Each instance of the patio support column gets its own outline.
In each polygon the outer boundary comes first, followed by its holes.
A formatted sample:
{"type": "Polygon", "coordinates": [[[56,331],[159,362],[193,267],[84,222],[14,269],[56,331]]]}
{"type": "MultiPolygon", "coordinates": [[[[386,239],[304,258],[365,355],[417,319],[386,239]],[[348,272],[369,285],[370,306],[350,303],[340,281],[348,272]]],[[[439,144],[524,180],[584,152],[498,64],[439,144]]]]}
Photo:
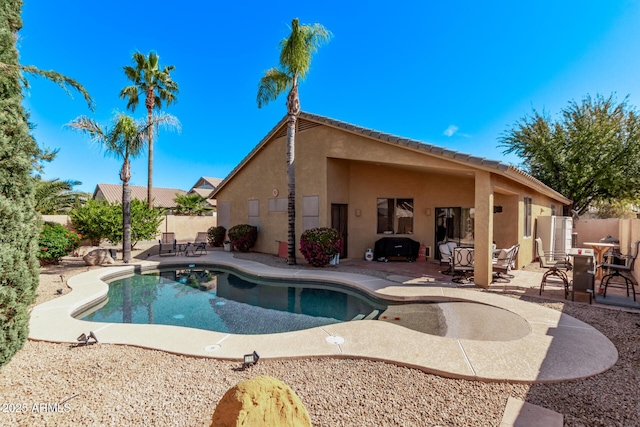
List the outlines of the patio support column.
{"type": "Polygon", "coordinates": [[[474,281],[477,286],[488,287],[492,281],[492,266],[493,220],[493,185],[490,172],[481,171],[477,171],[475,175],[474,229],[474,281]]]}

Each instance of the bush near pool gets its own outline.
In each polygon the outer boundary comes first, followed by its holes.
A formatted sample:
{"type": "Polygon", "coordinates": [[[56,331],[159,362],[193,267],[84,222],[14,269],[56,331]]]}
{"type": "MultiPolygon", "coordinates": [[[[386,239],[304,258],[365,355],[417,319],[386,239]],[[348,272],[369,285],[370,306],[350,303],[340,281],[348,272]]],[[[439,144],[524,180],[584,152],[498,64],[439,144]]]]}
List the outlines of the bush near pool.
{"type": "Polygon", "coordinates": [[[318,267],[326,266],[335,255],[340,253],[341,245],[341,235],[336,229],[320,227],[307,230],[302,233],[300,240],[300,250],[306,260],[312,265],[318,267]]]}

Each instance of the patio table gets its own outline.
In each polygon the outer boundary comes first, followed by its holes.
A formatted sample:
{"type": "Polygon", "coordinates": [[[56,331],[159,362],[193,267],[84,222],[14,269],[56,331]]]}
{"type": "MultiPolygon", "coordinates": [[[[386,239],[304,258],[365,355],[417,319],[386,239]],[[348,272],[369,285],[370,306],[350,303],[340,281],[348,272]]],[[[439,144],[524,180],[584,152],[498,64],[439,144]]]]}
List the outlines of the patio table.
{"type": "Polygon", "coordinates": [[[183,243],[177,243],[176,247],[176,251],[177,255],[185,255],[185,253],[188,247],[191,243],[190,242],[187,242],[183,243]]]}
{"type": "Polygon", "coordinates": [[[595,280],[601,280],[603,276],[603,272],[601,268],[599,270],[597,267],[603,264],[604,254],[609,250],[615,248],[619,248],[620,246],[619,244],[600,242],[583,242],[583,245],[589,246],[593,248],[596,256],[596,263],[597,263],[596,269],[595,280]]]}

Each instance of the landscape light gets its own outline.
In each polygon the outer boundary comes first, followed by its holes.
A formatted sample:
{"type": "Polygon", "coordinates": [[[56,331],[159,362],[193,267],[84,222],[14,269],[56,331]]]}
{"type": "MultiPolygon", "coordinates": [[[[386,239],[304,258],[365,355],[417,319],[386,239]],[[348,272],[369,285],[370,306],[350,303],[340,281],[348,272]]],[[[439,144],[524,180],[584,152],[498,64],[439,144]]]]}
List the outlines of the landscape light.
{"type": "Polygon", "coordinates": [[[251,366],[257,363],[260,357],[259,356],[256,351],[253,351],[253,353],[244,355],[242,368],[243,370],[250,366],[251,366]]]}

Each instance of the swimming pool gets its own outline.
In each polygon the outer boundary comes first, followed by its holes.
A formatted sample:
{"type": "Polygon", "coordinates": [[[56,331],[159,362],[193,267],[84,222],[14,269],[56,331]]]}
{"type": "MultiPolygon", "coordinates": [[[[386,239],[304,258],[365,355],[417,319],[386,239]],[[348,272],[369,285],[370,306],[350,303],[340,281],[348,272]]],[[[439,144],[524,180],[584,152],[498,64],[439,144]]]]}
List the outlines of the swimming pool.
{"type": "Polygon", "coordinates": [[[337,283],[260,277],[212,265],[198,266],[191,264],[170,267],[141,274],[128,275],[109,281],[109,289],[106,300],[74,315],[77,319],[95,322],[169,325],[243,335],[270,334],[302,330],[355,320],[379,320],[424,333],[437,336],[490,341],[507,341],[521,338],[531,331],[526,321],[510,311],[488,305],[465,301],[418,302],[377,297],[337,283]]]}
{"type": "Polygon", "coordinates": [[[269,334],[307,329],[356,319],[375,318],[386,308],[386,304],[359,293],[316,282],[304,281],[266,280],[223,269],[208,267],[186,267],[165,269],[147,274],[136,274],[110,281],[106,302],[77,315],[78,319],[96,322],[173,325],[236,334],[269,334]]]}

